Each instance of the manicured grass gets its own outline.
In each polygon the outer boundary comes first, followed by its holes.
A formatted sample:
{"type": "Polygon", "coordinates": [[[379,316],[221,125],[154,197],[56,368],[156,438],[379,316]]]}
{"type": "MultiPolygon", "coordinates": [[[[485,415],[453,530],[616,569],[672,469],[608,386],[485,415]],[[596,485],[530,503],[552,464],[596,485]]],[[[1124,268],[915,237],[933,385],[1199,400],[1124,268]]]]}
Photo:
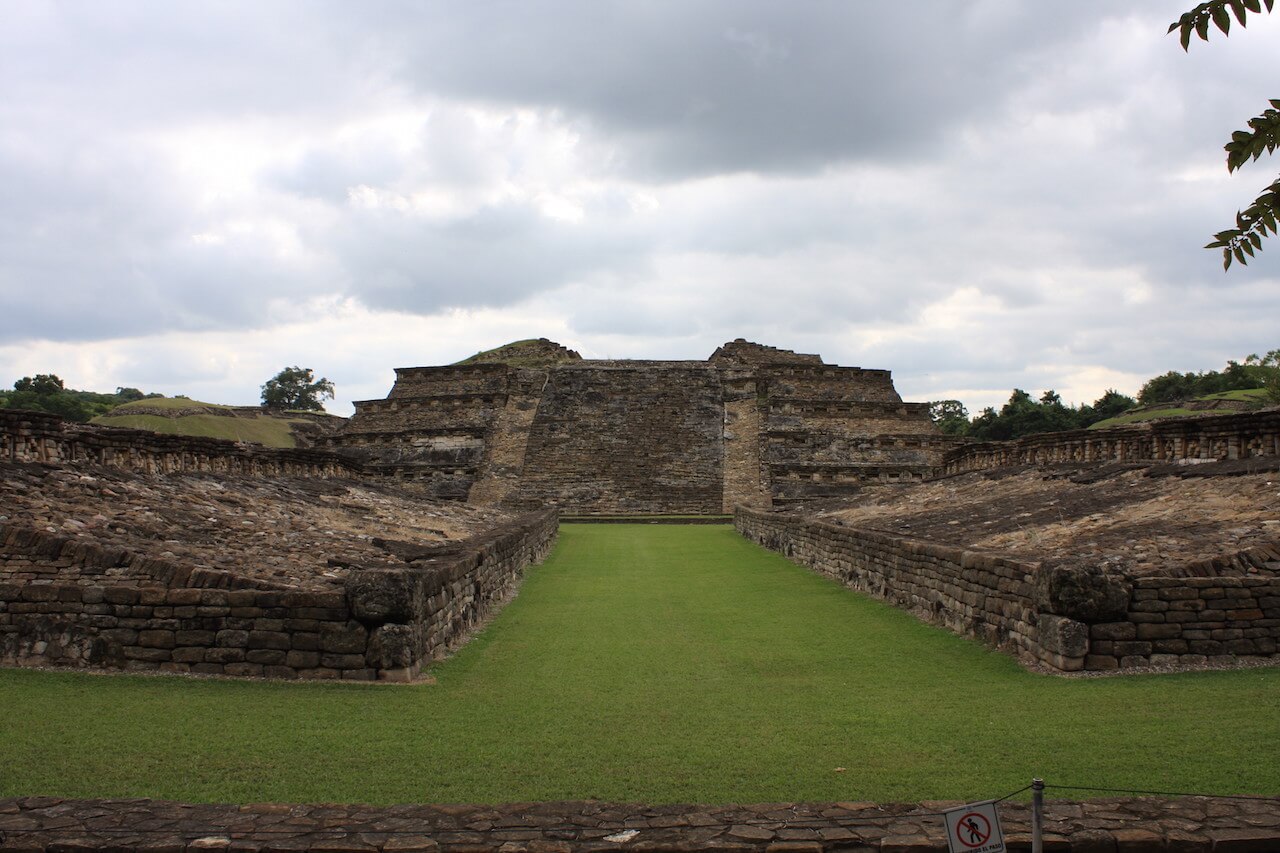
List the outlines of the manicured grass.
{"type": "Polygon", "coordinates": [[[552,558],[532,570],[519,596],[479,637],[434,671],[439,683],[408,687],[262,683],[0,671],[0,794],[155,797],[223,801],[496,801],[594,798],[629,801],[909,800],[998,796],[1026,785],[1034,774],[1054,783],[1208,792],[1280,794],[1280,669],[1083,680],[1028,674],[1009,659],[852,593],[714,526],[566,525],[552,558]]]}

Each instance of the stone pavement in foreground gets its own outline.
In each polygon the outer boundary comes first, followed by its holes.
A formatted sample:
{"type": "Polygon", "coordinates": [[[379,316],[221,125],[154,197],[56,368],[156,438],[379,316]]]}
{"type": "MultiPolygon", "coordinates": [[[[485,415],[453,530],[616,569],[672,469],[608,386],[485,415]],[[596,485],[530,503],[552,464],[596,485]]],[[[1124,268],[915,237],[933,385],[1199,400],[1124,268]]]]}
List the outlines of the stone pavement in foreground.
{"type": "MultiPolygon", "coordinates": [[[[939,811],[959,803],[926,802],[915,805],[856,803],[707,806],[647,806],[584,802],[488,805],[408,805],[385,807],[327,804],[191,804],[152,800],[71,800],[43,797],[0,798],[0,851],[105,851],[142,850],[158,853],[197,851],[368,853],[380,852],[501,850],[507,853],[575,853],[579,851],[763,851],[805,853],[840,850],[921,853],[948,850],[939,811]]],[[[1074,802],[1047,799],[1045,851],[1191,853],[1195,851],[1280,851],[1280,798],[1184,798],[1115,798],[1074,802]]],[[[1009,801],[998,805],[1008,845],[1011,850],[1030,850],[1030,805],[1009,801]]]]}

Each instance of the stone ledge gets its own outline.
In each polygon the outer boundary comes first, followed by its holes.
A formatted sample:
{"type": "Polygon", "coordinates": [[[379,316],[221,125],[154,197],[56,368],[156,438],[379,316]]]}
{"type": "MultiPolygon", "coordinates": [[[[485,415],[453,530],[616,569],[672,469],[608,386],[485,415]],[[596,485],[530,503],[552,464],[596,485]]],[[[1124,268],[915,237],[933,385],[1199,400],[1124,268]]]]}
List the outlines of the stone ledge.
{"type": "MultiPolygon", "coordinates": [[[[592,801],[485,805],[419,805],[193,804],[142,799],[70,800],[48,797],[0,798],[0,851],[108,850],[195,851],[421,851],[502,850],[508,853],[570,853],[607,850],[686,851],[721,850],[762,851],[894,850],[947,851],[939,812],[960,803],[878,804],[859,802],[714,806],[611,804],[592,801]]],[[[1280,849],[1280,798],[1245,799],[1191,797],[1175,799],[1121,798],[1075,802],[1049,799],[1045,814],[1045,848],[1054,851],[1114,850],[1255,851],[1280,849]]],[[[1030,811],[1028,803],[1004,802],[998,807],[1009,850],[1030,848],[1030,811]]]]}

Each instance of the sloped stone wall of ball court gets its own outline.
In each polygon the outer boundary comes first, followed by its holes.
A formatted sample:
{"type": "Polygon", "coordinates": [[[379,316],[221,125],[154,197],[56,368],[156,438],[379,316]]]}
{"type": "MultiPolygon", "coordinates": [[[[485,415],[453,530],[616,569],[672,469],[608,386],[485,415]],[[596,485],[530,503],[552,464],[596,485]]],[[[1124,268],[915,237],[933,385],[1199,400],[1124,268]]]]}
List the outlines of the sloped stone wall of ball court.
{"type": "MultiPolygon", "coordinates": [[[[543,559],[553,545],[558,523],[554,509],[517,515],[511,521],[464,540],[420,547],[403,554],[405,568],[350,568],[334,589],[319,590],[187,565],[140,552],[100,546],[93,541],[0,521],[0,665],[84,667],[284,678],[409,681],[419,675],[423,665],[443,655],[506,596],[527,566],[543,559]]],[[[159,435],[135,430],[81,428],[41,413],[0,411],[0,463],[97,463],[152,473],[196,471],[264,477],[353,477],[360,471],[334,455],[317,451],[256,448],[227,441],[159,435]]]]}
{"type": "MultiPolygon", "coordinates": [[[[1230,665],[1260,659],[1276,660],[1280,637],[1280,542],[1190,563],[1172,563],[1157,574],[1133,574],[1117,568],[1053,566],[1050,560],[1035,562],[805,518],[803,511],[784,513],[738,508],[734,525],[744,536],[859,591],[909,611],[925,620],[1062,672],[1120,670],[1152,666],[1230,665]]],[[[1246,471],[1250,460],[1271,465],[1280,454],[1280,409],[1208,418],[1190,418],[1099,432],[1081,431],[1033,436],[1014,441],[969,444],[949,451],[943,466],[944,475],[1009,466],[1068,462],[1197,464],[1238,460],[1246,471]]]]}

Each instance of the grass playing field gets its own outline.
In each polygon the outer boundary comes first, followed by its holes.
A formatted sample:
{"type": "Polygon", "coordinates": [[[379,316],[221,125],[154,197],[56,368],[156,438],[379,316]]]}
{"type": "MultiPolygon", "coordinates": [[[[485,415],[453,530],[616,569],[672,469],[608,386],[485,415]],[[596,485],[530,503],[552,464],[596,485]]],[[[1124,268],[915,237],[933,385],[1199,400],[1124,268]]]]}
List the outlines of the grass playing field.
{"type": "Polygon", "coordinates": [[[404,687],[248,682],[0,670],[0,794],[141,797],[223,801],[447,802],[576,799],[665,802],[971,799],[1002,795],[1041,775],[1049,782],[1214,793],[1280,793],[1280,669],[1074,680],[1028,674],[1007,658],[838,587],[716,526],[566,525],[552,558],[531,570],[517,599],[481,635],[434,672],[437,684],[404,687]]]}

